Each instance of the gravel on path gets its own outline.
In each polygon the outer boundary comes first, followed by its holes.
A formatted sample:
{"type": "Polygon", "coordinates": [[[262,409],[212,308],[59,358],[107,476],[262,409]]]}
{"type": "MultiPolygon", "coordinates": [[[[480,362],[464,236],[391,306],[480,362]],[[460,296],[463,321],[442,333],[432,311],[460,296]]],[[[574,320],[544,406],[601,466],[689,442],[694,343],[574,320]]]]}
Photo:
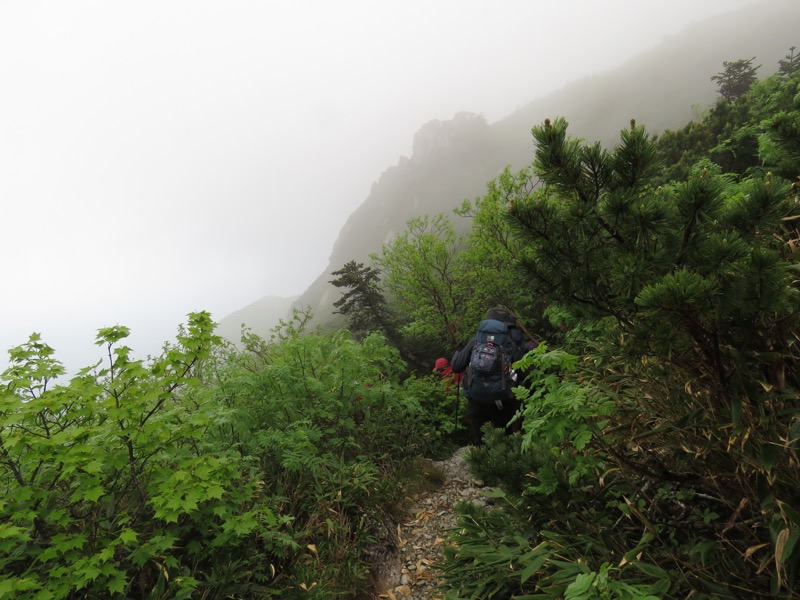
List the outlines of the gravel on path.
{"type": "Polygon", "coordinates": [[[397,526],[396,552],[385,560],[376,573],[380,592],[376,597],[381,599],[398,600],[438,600],[444,595],[438,588],[441,581],[436,566],[443,563],[443,547],[447,543],[448,531],[456,527],[455,506],[465,500],[486,506],[487,499],[484,493],[490,489],[471,476],[465,457],[469,447],[461,447],[450,458],[443,461],[432,461],[433,465],[444,472],[444,481],[441,487],[431,491],[423,492],[414,497],[407,520],[397,526]]]}

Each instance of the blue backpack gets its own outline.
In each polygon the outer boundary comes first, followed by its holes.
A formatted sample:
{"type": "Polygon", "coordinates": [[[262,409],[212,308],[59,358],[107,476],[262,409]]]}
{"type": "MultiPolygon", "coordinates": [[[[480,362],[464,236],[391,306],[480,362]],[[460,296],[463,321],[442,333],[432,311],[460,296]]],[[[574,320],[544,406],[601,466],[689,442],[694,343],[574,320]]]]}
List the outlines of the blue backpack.
{"type": "Polygon", "coordinates": [[[515,358],[514,345],[508,327],[500,321],[492,319],[486,319],[479,324],[476,340],[466,372],[464,388],[466,397],[480,404],[495,404],[499,410],[503,410],[503,401],[513,398],[511,390],[516,380],[516,375],[511,367],[515,358]]]}

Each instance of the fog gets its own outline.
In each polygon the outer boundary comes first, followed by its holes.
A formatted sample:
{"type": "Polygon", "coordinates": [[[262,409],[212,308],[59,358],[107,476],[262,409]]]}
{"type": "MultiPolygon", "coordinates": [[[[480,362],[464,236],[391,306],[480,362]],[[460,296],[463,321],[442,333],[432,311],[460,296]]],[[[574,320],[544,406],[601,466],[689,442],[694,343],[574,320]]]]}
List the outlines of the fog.
{"type": "Polygon", "coordinates": [[[678,0],[654,3],[637,0],[553,0],[321,1],[296,2],[179,0],[155,2],[21,0],[0,2],[0,199],[2,206],[0,325],[0,371],[8,365],[5,351],[39,331],[71,371],[101,356],[92,343],[98,328],[122,323],[134,331],[128,342],[139,358],[156,353],[190,311],[209,310],[217,320],[265,295],[299,295],[325,268],[338,231],[383,171],[411,152],[413,134],[426,121],[451,119],[460,110],[481,113],[493,123],[522,105],[580,78],[612,69],[697,21],[751,4],[756,0],[678,0]]]}

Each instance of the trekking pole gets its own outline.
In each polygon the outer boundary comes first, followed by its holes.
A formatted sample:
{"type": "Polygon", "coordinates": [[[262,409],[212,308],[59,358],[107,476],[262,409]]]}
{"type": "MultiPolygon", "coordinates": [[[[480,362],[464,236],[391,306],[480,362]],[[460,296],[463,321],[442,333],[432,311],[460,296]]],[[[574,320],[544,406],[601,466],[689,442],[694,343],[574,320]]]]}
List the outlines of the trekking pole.
{"type": "Polygon", "coordinates": [[[457,381],[456,388],[456,395],[455,410],[454,433],[458,431],[458,415],[460,400],[460,386],[457,381]]]}

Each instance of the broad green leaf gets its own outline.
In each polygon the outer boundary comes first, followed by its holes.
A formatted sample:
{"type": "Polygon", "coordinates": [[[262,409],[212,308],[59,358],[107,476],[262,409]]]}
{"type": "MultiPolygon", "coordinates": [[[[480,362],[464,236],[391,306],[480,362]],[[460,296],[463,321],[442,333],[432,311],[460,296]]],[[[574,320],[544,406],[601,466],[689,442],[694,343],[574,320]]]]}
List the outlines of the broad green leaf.
{"type": "Polygon", "coordinates": [[[137,532],[131,529],[125,529],[120,532],[119,537],[120,541],[124,544],[129,544],[137,541],[138,537],[137,532]]]}

